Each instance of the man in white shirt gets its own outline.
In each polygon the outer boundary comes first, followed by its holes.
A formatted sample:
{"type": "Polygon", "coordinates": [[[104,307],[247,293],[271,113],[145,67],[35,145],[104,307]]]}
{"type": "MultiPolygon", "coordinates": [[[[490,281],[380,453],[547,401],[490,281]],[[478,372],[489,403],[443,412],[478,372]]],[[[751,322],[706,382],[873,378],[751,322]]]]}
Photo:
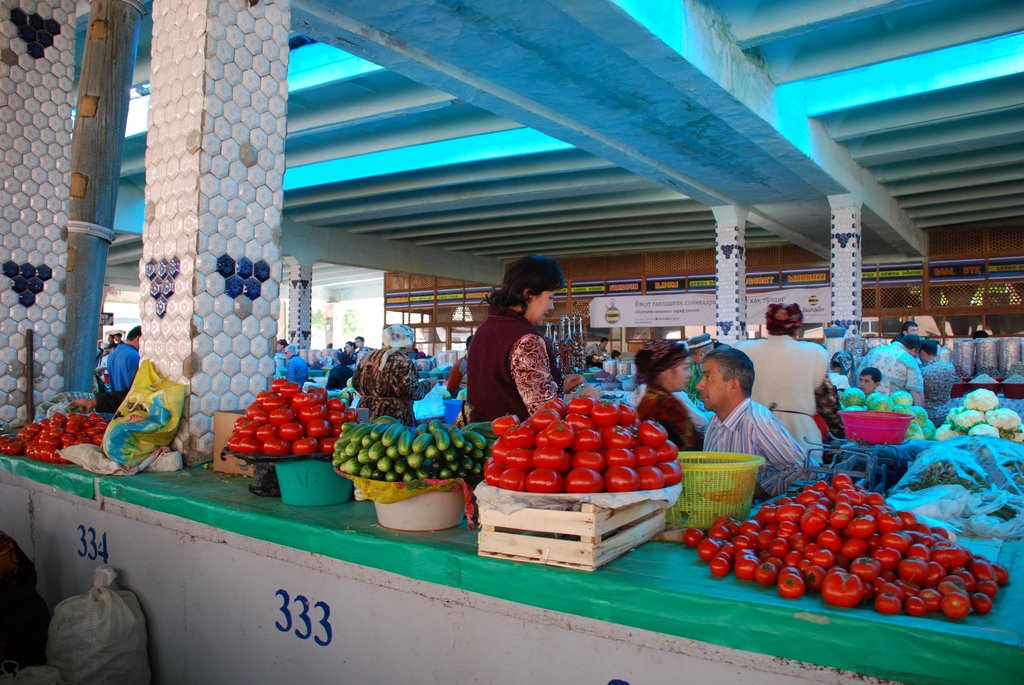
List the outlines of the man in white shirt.
{"type": "Polygon", "coordinates": [[[767,408],[750,399],[754,378],[754,367],[749,357],[738,349],[721,348],[708,353],[702,366],[702,378],[698,387],[706,408],[714,412],[708,423],[704,441],[704,450],[711,452],[735,452],[763,456],[767,461],[758,474],[757,498],[773,497],[784,492],[792,481],[803,476],[807,453],[767,408]]]}

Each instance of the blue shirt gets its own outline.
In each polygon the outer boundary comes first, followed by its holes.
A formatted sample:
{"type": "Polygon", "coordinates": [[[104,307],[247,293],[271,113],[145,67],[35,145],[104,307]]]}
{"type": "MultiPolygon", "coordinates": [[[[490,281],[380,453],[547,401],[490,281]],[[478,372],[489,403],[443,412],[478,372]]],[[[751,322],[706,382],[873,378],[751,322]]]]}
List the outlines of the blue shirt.
{"type": "Polygon", "coordinates": [[[126,391],[130,389],[139,366],[140,358],[139,352],[133,346],[126,343],[121,343],[107,357],[107,371],[110,378],[110,391],[126,391]]]}
{"type": "Polygon", "coordinates": [[[791,481],[801,476],[804,470],[806,454],[787,430],[774,416],[768,408],[747,398],[722,422],[715,414],[709,419],[704,441],[704,450],[711,452],[732,452],[764,456],[767,462],[758,473],[758,482],[772,497],[785,491],[791,481]]]}
{"type": "Polygon", "coordinates": [[[309,377],[309,365],[302,357],[295,355],[290,358],[287,362],[286,369],[286,379],[301,385],[308,381],[309,377]]]}

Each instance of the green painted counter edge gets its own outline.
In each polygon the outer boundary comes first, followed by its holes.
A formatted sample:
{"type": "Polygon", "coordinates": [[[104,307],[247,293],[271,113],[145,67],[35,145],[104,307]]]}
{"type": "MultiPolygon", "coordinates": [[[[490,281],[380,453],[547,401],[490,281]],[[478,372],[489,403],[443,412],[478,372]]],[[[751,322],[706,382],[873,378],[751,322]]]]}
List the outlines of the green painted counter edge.
{"type": "Polygon", "coordinates": [[[48,485],[76,496],[90,499],[94,497],[97,476],[88,472],[76,465],[58,465],[38,461],[21,456],[10,456],[0,455],[0,470],[24,477],[39,483],[48,485]]]}
{"type": "MultiPolygon", "coordinates": [[[[259,498],[247,492],[248,479],[226,476],[200,468],[178,473],[99,478],[99,491],[102,497],[133,504],[250,537],[429,582],[536,607],[728,647],[904,682],[924,685],[1010,682],[1024,670],[1024,627],[1014,620],[1024,614],[1024,582],[1018,580],[998,597],[994,614],[963,622],[884,616],[865,609],[835,610],[810,597],[794,602],[778,598],[773,590],[729,579],[712,578],[692,552],[677,544],[649,543],[592,573],[483,558],[476,555],[476,535],[464,527],[435,533],[400,533],[379,527],[371,503],[349,503],[328,507],[290,507],[275,499],[259,498]]],[[[1024,578],[1024,542],[1004,545],[999,560],[1011,568],[1012,577],[1024,578]]]]}

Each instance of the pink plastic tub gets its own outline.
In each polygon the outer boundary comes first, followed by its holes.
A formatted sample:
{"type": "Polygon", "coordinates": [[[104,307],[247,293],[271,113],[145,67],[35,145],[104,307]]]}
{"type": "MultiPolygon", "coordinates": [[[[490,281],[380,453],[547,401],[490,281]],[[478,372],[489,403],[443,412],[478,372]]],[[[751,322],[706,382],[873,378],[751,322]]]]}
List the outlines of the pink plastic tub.
{"type": "Polygon", "coordinates": [[[839,411],[847,439],[873,444],[896,444],[904,441],[907,429],[914,418],[913,415],[893,412],[857,411],[839,411]]]}

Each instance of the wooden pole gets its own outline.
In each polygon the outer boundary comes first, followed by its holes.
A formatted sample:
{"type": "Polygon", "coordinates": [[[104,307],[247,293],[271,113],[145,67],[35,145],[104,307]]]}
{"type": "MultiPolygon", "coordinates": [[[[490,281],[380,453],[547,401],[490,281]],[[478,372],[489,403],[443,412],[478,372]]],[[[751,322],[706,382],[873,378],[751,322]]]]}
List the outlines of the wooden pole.
{"type": "Polygon", "coordinates": [[[108,248],[115,235],[112,227],[119,183],[122,152],[141,21],[146,10],[138,0],[92,0],[83,56],[72,148],[67,267],[67,313],[63,368],[66,388],[73,391],[91,391],[96,362],[96,337],[103,297],[103,285],[108,248]]]}

